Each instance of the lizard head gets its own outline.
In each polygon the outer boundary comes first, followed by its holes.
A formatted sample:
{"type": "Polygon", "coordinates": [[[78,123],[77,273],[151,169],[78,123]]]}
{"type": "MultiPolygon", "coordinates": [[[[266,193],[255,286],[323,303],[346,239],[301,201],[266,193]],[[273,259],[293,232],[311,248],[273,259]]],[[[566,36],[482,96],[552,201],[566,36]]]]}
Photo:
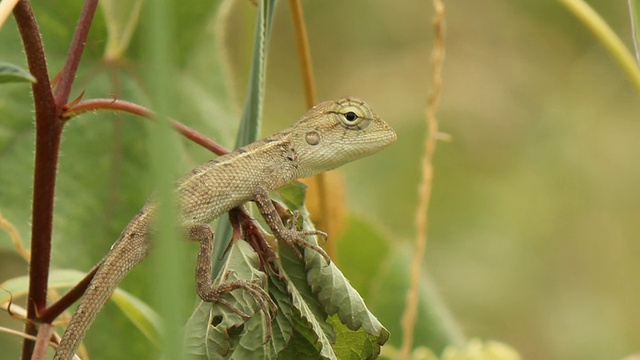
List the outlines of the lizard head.
{"type": "Polygon", "coordinates": [[[328,101],[317,104],[312,108],[293,126],[291,141],[296,153],[299,169],[302,173],[301,176],[309,176],[338,167],[344,164],[372,154],[381,150],[396,141],[397,136],[393,129],[376,114],[363,100],[353,97],[347,97],[334,101],[328,101]]]}

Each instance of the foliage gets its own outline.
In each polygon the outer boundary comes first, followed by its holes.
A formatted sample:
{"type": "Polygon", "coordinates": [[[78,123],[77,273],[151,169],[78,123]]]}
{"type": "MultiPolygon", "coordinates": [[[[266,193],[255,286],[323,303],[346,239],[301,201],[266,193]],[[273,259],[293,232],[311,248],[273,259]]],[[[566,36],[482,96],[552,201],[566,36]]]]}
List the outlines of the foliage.
{"type": "MultiPolygon", "coordinates": [[[[261,320],[267,314],[252,312],[252,297],[238,290],[228,296],[232,305],[254,315],[249,321],[217,305],[200,304],[185,329],[188,338],[202,340],[189,342],[189,352],[215,357],[223,355],[239,356],[248,348],[256,358],[294,355],[297,348],[319,354],[325,358],[341,358],[340,351],[353,351],[359,347],[359,358],[375,358],[390,335],[367,309],[361,297],[333,264],[326,266],[322,257],[307,254],[303,263],[294,255],[281,248],[281,261],[276,264],[279,273],[270,273],[269,290],[279,306],[278,316],[272,324],[261,320]],[[266,326],[272,326],[278,337],[266,338],[266,326]],[[208,321],[211,317],[224,319],[214,325],[208,321]],[[336,333],[340,334],[340,344],[336,348],[336,333]],[[223,340],[231,333],[235,335],[231,339],[223,340]],[[259,348],[268,352],[254,352],[259,348]],[[263,335],[255,337],[256,330],[263,335]],[[264,348],[265,341],[272,345],[264,348]]],[[[77,171],[93,174],[121,172],[125,163],[144,164],[144,147],[131,154],[124,145],[116,148],[118,163],[95,165],[95,159],[87,158],[88,152],[78,152],[72,142],[64,141],[63,152],[68,151],[78,160],[73,162],[75,174],[65,164],[61,165],[60,178],[66,182],[69,176],[79,180],[68,188],[77,198],[67,197],[63,184],[57,193],[58,201],[63,204],[56,214],[57,221],[69,221],[69,227],[81,232],[83,227],[77,217],[65,213],[67,203],[71,210],[78,210],[82,200],[88,200],[94,208],[90,211],[86,206],[81,212],[87,215],[112,213],[121,205],[100,197],[120,189],[120,183],[113,183],[114,176],[102,177],[103,181],[85,184],[86,175],[78,175],[77,171]],[[84,187],[88,187],[87,192],[77,192],[84,187]]],[[[93,73],[90,77],[91,85],[75,99],[62,107],[59,115],[37,109],[40,118],[47,117],[46,121],[58,121],[57,116],[72,128],[79,120],[68,122],[68,118],[91,108],[95,110],[116,106],[126,110],[132,108],[119,100],[132,97],[140,99],[146,85],[137,82],[125,68],[114,67],[110,72],[110,81],[95,81],[100,78],[93,73]],[[117,96],[111,103],[87,98],[104,91],[105,86],[117,86],[117,96]]],[[[240,144],[255,140],[259,131],[262,105],[264,101],[264,82],[268,41],[275,1],[260,2],[255,40],[254,62],[250,76],[245,113],[241,126],[240,144]]],[[[121,63],[135,23],[139,7],[135,4],[132,12],[117,11],[117,1],[104,4],[109,40],[105,59],[112,64],[121,63]]],[[[252,248],[240,240],[232,245],[229,258],[221,263],[224,271],[219,274],[218,281],[225,281],[234,277],[253,279],[257,273],[266,285],[266,276],[261,270],[266,264],[260,263],[252,248]]],[[[161,329],[156,315],[139,299],[118,290],[113,299],[128,317],[156,344],[168,344],[167,338],[158,342],[158,334],[168,335],[161,329]]],[[[113,141],[125,143],[124,132],[111,130],[112,138],[103,135],[105,130],[92,123],[83,123],[87,132],[97,137],[90,144],[91,151],[102,156],[113,141]]],[[[80,280],[79,273],[74,271],[53,271],[49,289],[54,289],[80,280]]],[[[6,285],[9,296],[25,294],[29,286],[33,287],[33,275],[28,282],[26,277],[9,280],[6,285]]],[[[165,264],[172,263],[171,270],[158,279],[165,280],[186,266],[187,261],[169,258],[155,265],[161,269],[166,268],[165,264]]],[[[30,80],[29,74],[14,66],[7,66],[3,68],[3,80],[30,80]]],[[[157,177],[170,177],[174,172],[169,162],[148,168],[157,177]]],[[[176,298],[189,298],[186,293],[175,288],[156,291],[162,299],[171,296],[176,305],[176,298]]],[[[69,65],[71,60],[67,60],[56,90],[75,76],[69,65]]],[[[161,63],[153,60],[150,65],[163,67],[162,73],[179,70],[172,61],[161,63]]],[[[302,211],[303,192],[298,191],[287,201],[302,211]]],[[[179,305],[170,306],[160,314],[173,318],[182,311],[179,305]]],[[[125,132],[133,139],[145,140],[144,127],[125,132]]],[[[60,225],[57,235],[64,234],[69,240],[80,237],[60,225]]],[[[85,26],[91,22],[90,6],[84,10],[80,23],[85,26]]],[[[29,186],[19,191],[19,185],[14,192],[15,198],[28,198],[29,186]]],[[[151,143],[160,138],[154,134],[161,130],[156,126],[149,126],[151,143]]],[[[158,87],[151,92],[150,103],[158,105],[158,87]]],[[[158,108],[177,116],[166,100],[158,108]]],[[[127,192],[138,192],[134,186],[122,185],[124,192],[119,194],[124,198],[127,192]]],[[[35,89],[37,103],[48,89],[35,89]]],[[[152,154],[167,147],[163,144],[150,146],[152,154]]],[[[152,83],[180,87],[179,82],[163,83],[157,78],[152,83]]],[[[214,256],[221,259],[226,246],[222,245],[214,256]]],[[[48,317],[48,312],[60,306],[56,303],[39,316],[48,317]]],[[[33,258],[49,257],[41,251],[34,251],[33,258]]],[[[100,61],[100,57],[89,57],[82,64],[100,61]]],[[[72,47],[71,54],[81,54],[82,47],[72,47]]],[[[17,201],[7,201],[6,204],[16,204],[15,209],[25,208],[17,201]]],[[[13,206],[6,206],[5,211],[13,218],[13,206]]],[[[72,130],[66,130],[67,138],[77,137],[72,130]]],[[[24,167],[28,168],[29,156],[23,156],[24,167]]],[[[185,99],[194,102],[192,94],[183,94],[185,99]]],[[[22,108],[16,108],[16,119],[25,119],[19,115],[22,108]]],[[[90,253],[79,247],[74,252],[80,254],[90,253]]],[[[9,93],[5,97],[21,96],[20,92],[9,93]]],[[[218,243],[224,244],[225,237],[219,236],[218,243]]],[[[65,255],[71,258],[75,254],[69,250],[65,255]]],[[[15,180],[7,171],[7,181],[15,180]]],[[[192,112],[198,107],[192,106],[186,112],[192,112]]],[[[146,60],[143,52],[139,60],[146,60]]],[[[20,12],[27,9],[21,4],[20,12]]],[[[85,224],[90,225],[92,221],[88,219],[85,224]]],[[[166,285],[158,284],[158,290],[166,285]]],[[[36,146],[45,146],[39,141],[36,146]]],[[[10,127],[12,122],[3,125],[10,127]]],[[[146,169],[142,166],[137,171],[146,169]]]]}
{"type": "MultiPolygon", "coordinates": [[[[638,203],[638,102],[633,84],[579,21],[558,2],[529,2],[448,4],[447,51],[440,129],[452,135],[453,142],[441,145],[436,159],[427,266],[423,268],[414,356],[443,356],[450,345],[463,350],[467,342],[448,309],[463,319],[464,332],[511,343],[527,358],[620,358],[636,350],[640,332],[634,319],[638,317],[638,203]]],[[[399,324],[407,283],[415,192],[427,81],[429,11],[424,2],[389,3],[351,2],[306,2],[314,64],[321,79],[318,90],[322,98],[354,93],[370,101],[399,132],[400,143],[373,159],[347,168],[349,215],[338,241],[338,266],[392,335],[381,354],[395,357],[402,335],[399,324]]],[[[146,199],[154,181],[149,165],[148,135],[153,127],[128,114],[97,111],[71,119],[65,126],[56,189],[52,268],[87,270],[97,262],[146,199]]],[[[170,74],[176,101],[168,114],[230,147],[235,142],[249,69],[255,9],[248,1],[187,2],[172,13],[176,62],[170,74]]],[[[149,14],[142,1],[101,0],[68,102],[85,93],[83,98],[112,97],[149,105],[149,89],[143,78],[147,35],[141,29],[149,14]]],[[[28,239],[30,232],[34,166],[33,104],[20,36],[11,18],[0,31],[0,61],[19,71],[21,81],[0,84],[0,212],[28,239]]],[[[285,6],[279,6],[275,14],[265,106],[265,127],[269,132],[286,126],[304,109],[285,6]]],[[[124,350],[134,358],[158,358],[156,345],[130,324],[131,316],[108,304],[86,339],[89,353],[97,358],[118,358],[124,350]]],[[[55,2],[34,2],[52,80],[62,68],[82,3],[67,0],[55,2]]],[[[16,255],[7,235],[0,231],[0,277],[20,281],[19,288],[4,288],[18,305],[26,301],[16,295],[26,290],[25,265],[16,255]]],[[[624,2],[588,1],[623,42],[629,44],[628,14],[624,2]]],[[[144,263],[124,281],[121,287],[145,302],[157,296],[154,267],[144,263]]],[[[185,139],[174,151],[180,159],[177,172],[184,172],[212,156],[185,139]]],[[[357,342],[360,356],[374,343],[347,329],[353,337],[338,337],[334,351],[347,351],[357,342]]],[[[4,357],[17,359],[20,346],[14,336],[1,335],[0,342],[4,357]]],[[[291,336],[296,349],[314,354],[310,332],[291,336]]],[[[191,252],[182,262],[183,272],[192,272],[196,246],[180,243],[191,252]]],[[[19,329],[23,323],[0,315],[0,325],[19,329]]],[[[49,284],[56,288],[61,270],[52,271],[49,284]]],[[[224,247],[229,236],[217,231],[218,244],[224,247]]],[[[326,319],[340,331],[335,315],[326,319]]],[[[193,308],[179,310],[185,320],[193,308]]],[[[66,287],[80,280],[77,271],[66,287]]]]}
{"type": "Polygon", "coordinates": [[[0,63],[0,83],[11,82],[34,82],[35,78],[31,74],[25,70],[18,67],[12,64],[0,63]]]}

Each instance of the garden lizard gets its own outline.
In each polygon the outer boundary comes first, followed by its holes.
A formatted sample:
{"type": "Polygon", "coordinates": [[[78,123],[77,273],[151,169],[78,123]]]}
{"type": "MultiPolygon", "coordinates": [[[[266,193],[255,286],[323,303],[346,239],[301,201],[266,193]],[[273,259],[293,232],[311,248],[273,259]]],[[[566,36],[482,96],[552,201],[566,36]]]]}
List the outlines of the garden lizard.
{"type": "MultiPolygon", "coordinates": [[[[196,280],[199,295],[204,301],[223,303],[222,295],[236,289],[247,289],[265,311],[265,301],[273,304],[267,293],[257,284],[241,280],[211,285],[211,256],[213,236],[209,223],[222,214],[249,201],[253,201],[276,238],[290,246],[300,255],[297,245],[318,251],[329,262],[329,258],[321,248],[305,240],[306,235],[325,235],[318,231],[304,232],[285,226],[268,194],[296,179],[315,175],[379,151],[396,140],[396,133],[359,98],[349,97],[334,101],[322,102],[313,107],[289,128],[196,167],[177,183],[176,195],[179,207],[179,223],[188,238],[200,241],[196,280]]],[[[66,360],[72,358],[89,327],[116,287],[131,269],[145,258],[149,251],[156,202],[152,198],[128,224],[106,256],[82,298],[60,342],[54,360],[66,360]]]]}

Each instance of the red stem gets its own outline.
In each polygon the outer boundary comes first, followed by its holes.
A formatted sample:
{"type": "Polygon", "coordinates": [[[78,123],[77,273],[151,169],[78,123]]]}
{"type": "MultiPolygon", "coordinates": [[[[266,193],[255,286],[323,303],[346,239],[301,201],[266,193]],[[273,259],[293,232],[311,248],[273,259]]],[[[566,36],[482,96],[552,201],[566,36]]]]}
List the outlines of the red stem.
{"type": "Polygon", "coordinates": [[[229,153],[230,151],[207,137],[194,129],[172,119],[171,122],[172,126],[180,133],[191,140],[218,155],[223,155],[229,153]]]}
{"type": "Polygon", "coordinates": [[[102,263],[101,262],[93,268],[83,279],[66,293],[60,299],[50,306],[39,316],[38,321],[44,323],[51,323],[64,311],[68,308],[77,300],[82,296],[89,285],[95,274],[102,263]]]}
{"type": "Polygon", "coordinates": [[[86,42],[92,21],[98,4],[98,0],[85,0],[74,34],[64,66],[59,76],[59,81],[57,84],[55,92],[55,102],[59,109],[67,103],[71,89],[82,55],[86,42]]]}
{"type": "MultiPolygon", "coordinates": [[[[59,116],[64,110],[66,114],[77,112],[90,111],[91,101],[80,102],[67,112],[65,108],[78,67],[97,5],[97,0],[86,0],[79,18],[65,64],[60,74],[54,98],[51,88],[45,56],[44,48],[35,16],[28,0],[20,0],[13,11],[21,35],[30,72],[37,80],[32,86],[36,119],[36,145],[32,215],[31,259],[29,273],[30,278],[27,305],[27,317],[30,321],[26,324],[25,333],[33,335],[37,334],[34,321],[42,313],[41,321],[50,322],[69,304],[79,297],[91,279],[93,272],[77,285],[50,309],[46,308],[47,283],[49,274],[56,174],[64,116],[59,116]]],[[[151,112],[134,104],[120,101],[98,99],[92,103],[95,109],[108,108],[135,113],[147,117],[154,116],[151,112]]],[[[228,151],[209,140],[201,134],[180,123],[174,122],[173,126],[186,136],[216,153],[222,154],[228,151]]],[[[23,345],[22,360],[30,359],[35,345],[32,340],[25,339],[23,345]]]]}
{"type": "MultiPolygon", "coordinates": [[[[115,110],[129,113],[151,119],[155,116],[153,112],[139,105],[126,101],[114,99],[91,99],[79,101],[68,108],[61,114],[61,118],[68,120],[71,117],[87,112],[98,110],[115,110]]],[[[61,298],[42,312],[38,318],[38,322],[49,323],[53,321],[66,309],[83,295],[100,265],[100,263],[75,286],[71,289],[61,298]]],[[[172,119],[172,124],[175,129],[190,139],[219,155],[229,153],[226,149],[206,137],[195,130],[172,119]]]]}
{"type": "MultiPolygon", "coordinates": [[[[65,111],[62,115],[63,118],[69,118],[86,112],[98,110],[112,110],[121,111],[151,119],[155,117],[154,112],[144,107],[124,100],[112,99],[89,99],[80,101],[65,111]]],[[[172,126],[179,132],[191,140],[218,155],[223,155],[229,152],[228,150],[197,131],[175,120],[171,120],[172,126]]]]}
{"type": "MultiPolygon", "coordinates": [[[[62,124],[57,117],[58,113],[51,90],[43,45],[38,26],[31,7],[27,0],[20,0],[14,9],[14,15],[21,35],[30,72],[36,78],[37,82],[32,84],[32,88],[36,118],[36,140],[33,203],[32,208],[32,226],[31,249],[32,257],[29,270],[29,292],[27,302],[27,318],[31,320],[36,319],[37,315],[45,310],[46,306],[47,281],[49,272],[55,184],[62,124]]],[[[35,344],[32,340],[25,339],[23,345],[22,359],[30,359],[35,344]]],[[[26,333],[32,335],[36,334],[35,326],[30,321],[25,328],[26,333]]]]}

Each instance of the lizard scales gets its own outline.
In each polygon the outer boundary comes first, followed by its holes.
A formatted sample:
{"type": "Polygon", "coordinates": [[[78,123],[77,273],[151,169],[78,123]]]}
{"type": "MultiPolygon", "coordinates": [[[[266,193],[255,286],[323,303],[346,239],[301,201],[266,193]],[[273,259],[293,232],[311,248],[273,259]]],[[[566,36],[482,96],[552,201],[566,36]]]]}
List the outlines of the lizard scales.
{"type": "MultiPolygon", "coordinates": [[[[196,226],[206,225],[222,214],[249,201],[255,201],[261,213],[278,239],[287,240],[287,235],[294,236],[282,228],[282,223],[275,214],[275,210],[268,199],[268,193],[277,189],[296,179],[315,175],[376,152],[396,141],[396,133],[359,98],[350,97],[320,103],[313,107],[289,128],[198,166],[178,181],[177,192],[180,214],[179,224],[186,229],[196,226]]],[[[84,294],[60,342],[54,360],[66,360],[72,358],[89,327],[116,287],[131,269],[145,258],[149,251],[149,241],[155,206],[155,202],[151,199],[128,224],[110,250],[84,294]]],[[[299,245],[305,245],[299,241],[291,241],[299,245]]]]}

